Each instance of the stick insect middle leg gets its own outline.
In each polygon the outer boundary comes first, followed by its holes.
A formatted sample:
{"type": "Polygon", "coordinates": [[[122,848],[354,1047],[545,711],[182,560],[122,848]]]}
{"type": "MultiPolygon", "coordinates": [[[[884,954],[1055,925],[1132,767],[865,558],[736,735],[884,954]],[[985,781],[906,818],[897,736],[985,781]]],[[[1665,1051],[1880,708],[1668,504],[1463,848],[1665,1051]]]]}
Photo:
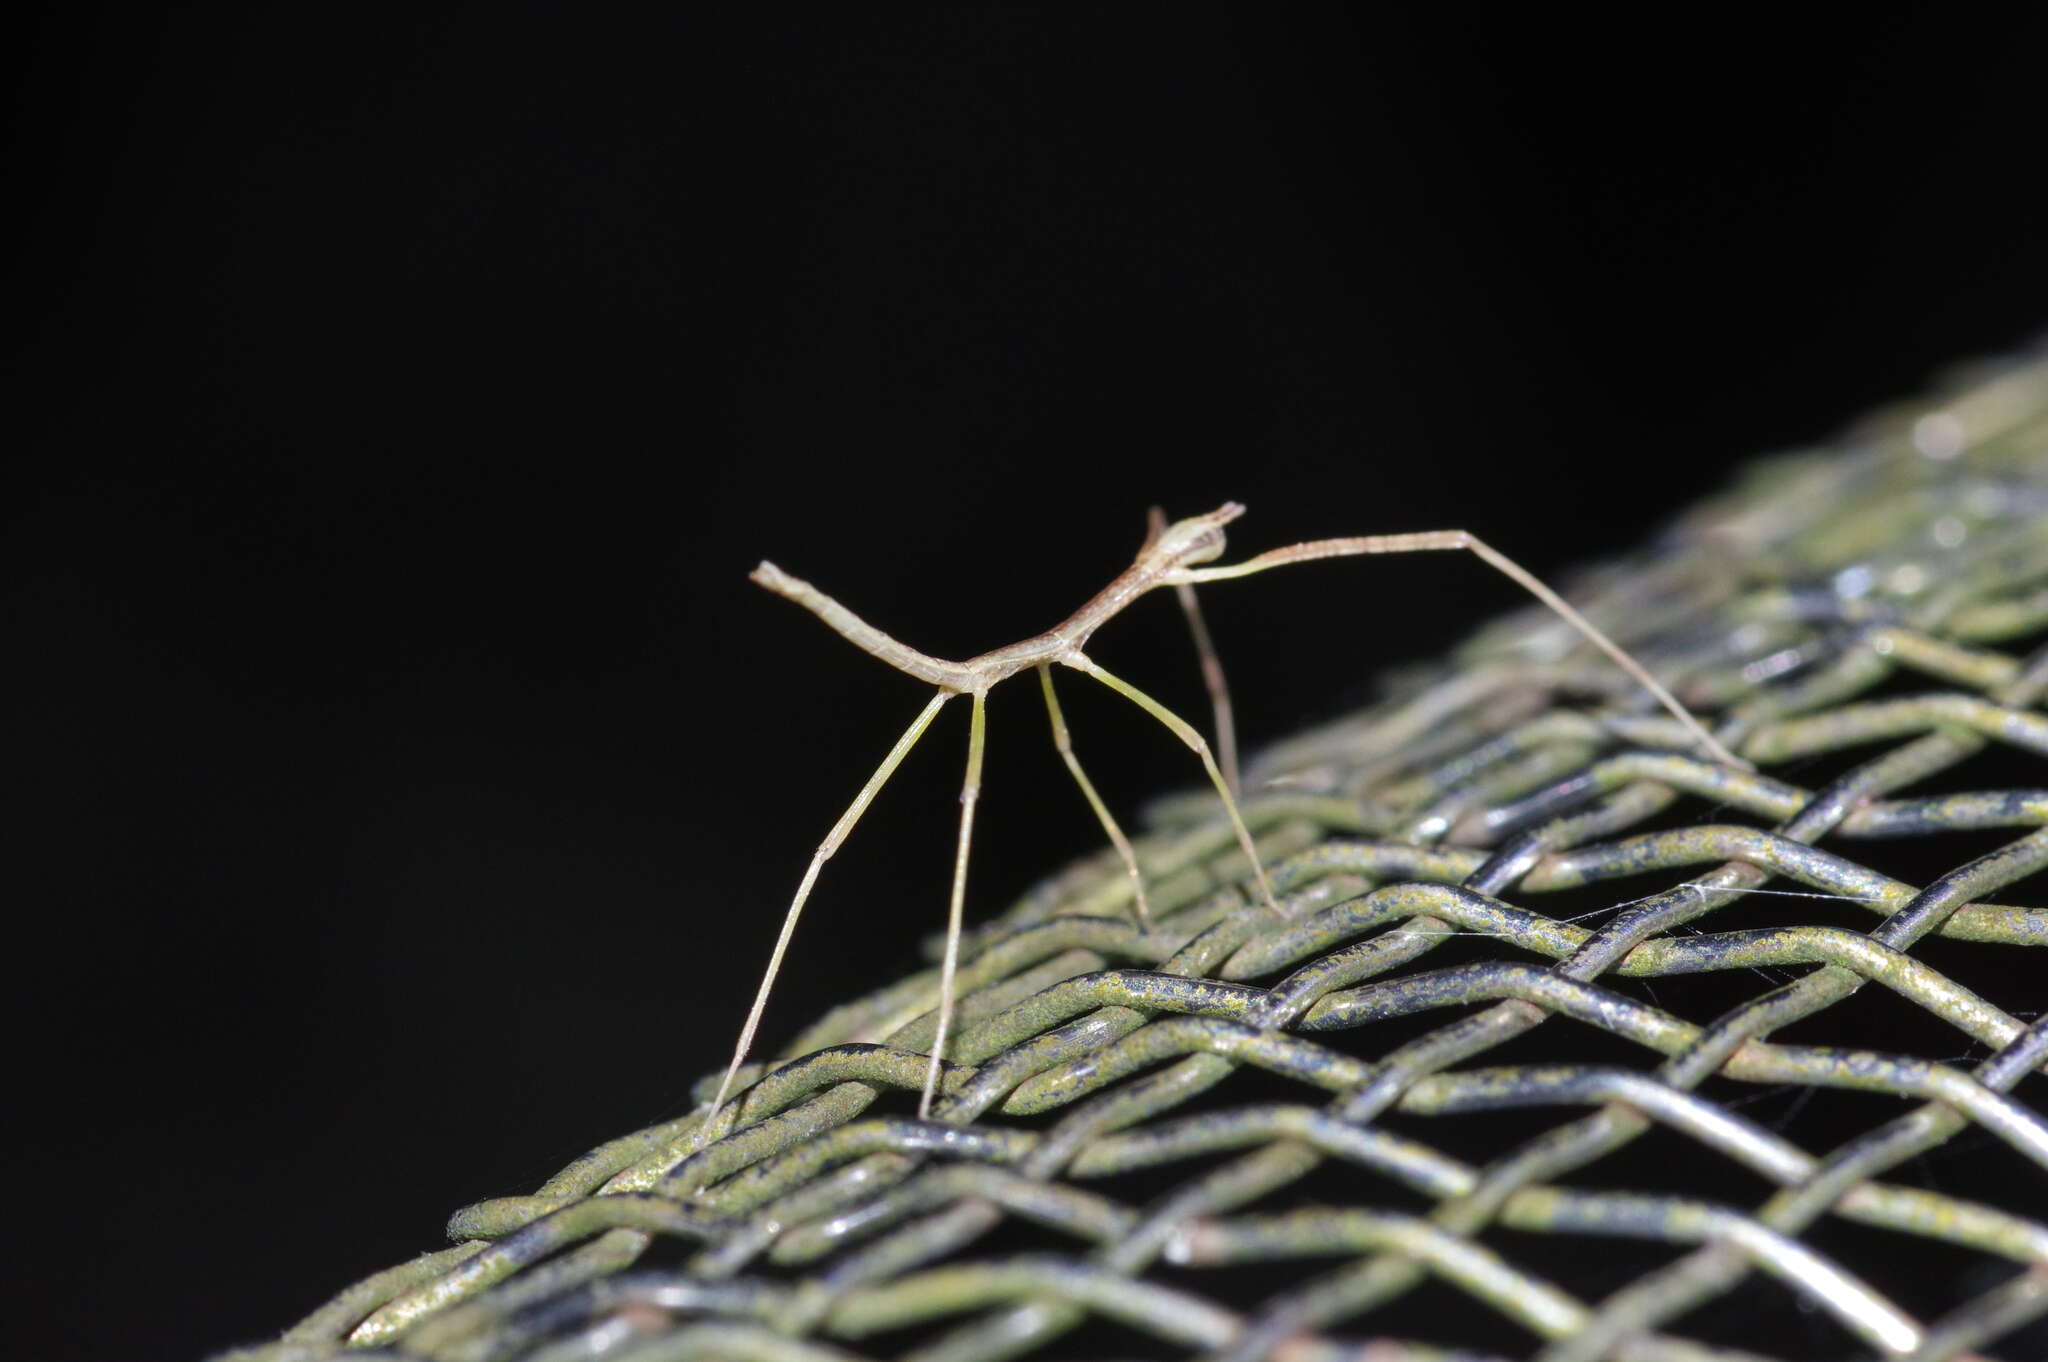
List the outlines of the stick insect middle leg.
{"type": "Polygon", "coordinates": [[[980,792],[985,738],[985,692],[977,691],[972,694],[973,705],[966,768],[960,798],[961,812],[947,928],[942,957],[939,1010],[925,1081],[920,1098],[919,1119],[928,1119],[938,1084],[955,1005],[954,985],[963,930],[964,898],[975,811],[980,792]]]}
{"type": "Polygon", "coordinates": [[[1123,863],[1133,889],[1136,914],[1141,925],[1149,930],[1152,920],[1142,875],[1133,848],[1080,765],[1072,747],[1071,738],[1056,695],[1050,665],[1042,663],[1037,667],[1057,749],[1123,863]]]}
{"type": "Polygon", "coordinates": [[[1530,592],[1602,650],[1681,722],[1701,748],[1732,767],[1747,767],[1634,659],[1535,576],[1466,531],[1454,530],[1311,541],[1265,552],[1236,565],[1205,567],[1223,552],[1223,526],[1243,513],[1242,505],[1228,502],[1214,511],[1167,526],[1158,515],[1135,563],[1054,630],[963,663],[930,657],[891,638],[815,588],[764,561],[751,576],[755,582],[809,609],[858,648],[939,689],[815,852],[792,904],[732,1060],[697,1139],[712,1130],[752,1040],[799,914],[824,861],[829,858],[947,700],[960,693],[973,696],[974,706],[936,1026],[919,1112],[929,1115],[954,1012],[953,990],[964,914],[965,881],[984,750],[986,691],[1027,667],[1039,668],[1058,748],[1132,876],[1141,921],[1150,914],[1133,851],[1078,764],[1053,690],[1048,666],[1054,661],[1084,672],[1146,710],[1198,755],[1216,789],[1266,905],[1273,906],[1273,890],[1238,806],[1227,692],[1190,589],[1198,583],[1249,575],[1285,564],[1326,557],[1436,550],[1468,550],[1530,592]],[[1217,715],[1219,743],[1226,749],[1223,768],[1199,731],[1150,696],[1099,667],[1080,650],[1095,630],[1147,591],[1165,584],[1177,588],[1187,609],[1217,715]]]}

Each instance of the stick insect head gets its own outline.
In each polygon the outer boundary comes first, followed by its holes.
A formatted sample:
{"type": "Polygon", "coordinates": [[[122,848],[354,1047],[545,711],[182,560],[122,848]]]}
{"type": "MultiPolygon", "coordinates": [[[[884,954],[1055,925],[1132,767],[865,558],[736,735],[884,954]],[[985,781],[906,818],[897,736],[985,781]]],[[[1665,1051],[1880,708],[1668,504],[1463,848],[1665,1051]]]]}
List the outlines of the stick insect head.
{"type": "Polygon", "coordinates": [[[1221,556],[1225,547],[1224,525],[1242,515],[1246,509],[1241,504],[1230,502],[1208,513],[1178,521],[1148,537],[1145,553],[1167,570],[1212,561],[1221,556]]]}

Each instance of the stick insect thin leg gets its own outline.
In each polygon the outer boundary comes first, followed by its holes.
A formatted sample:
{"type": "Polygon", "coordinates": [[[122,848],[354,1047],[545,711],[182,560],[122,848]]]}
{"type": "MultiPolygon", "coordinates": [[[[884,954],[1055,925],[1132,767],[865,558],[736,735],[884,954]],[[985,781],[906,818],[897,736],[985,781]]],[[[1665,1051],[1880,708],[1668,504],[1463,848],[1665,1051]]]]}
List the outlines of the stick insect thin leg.
{"type": "Polygon", "coordinates": [[[928,1119],[938,1084],[955,1005],[954,990],[963,925],[965,889],[975,810],[980,794],[985,735],[985,694],[977,690],[974,695],[965,775],[960,796],[961,813],[947,929],[941,968],[941,991],[937,1023],[919,1109],[919,1119],[928,1119]]]}
{"type": "Polygon", "coordinates": [[[1196,729],[1150,696],[1103,669],[1079,652],[1069,652],[1061,660],[1096,679],[1134,702],[1166,726],[1199,756],[1222,800],[1240,846],[1250,862],[1264,903],[1277,912],[1273,891],[1260,858],[1232,794],[1218,766],[1208,743],[1196,729]]]}
{"type": "MultiPolygon", "coordinates": [[[[1186,619],[1197,652],[1202,677],[1210,697],[1216,732],[1216,753],[1227,785],[1235,796],[1243,796],[1232,704],[1220,657],[1207,628],[1195,590],[1189,583],[1175,583],[1176,597],[1186,619]]],[[[1163,509],[1155,506],[1150,509],[1148,545],[1164,534],[1167,524],[1163,509]]]]}
{"type": "MultiPolygon", "coordinates": [[[[712,1131],[755,1035],[799,918],[824,862],[834,854],[893,773],[929,727],[943,705],[959,692],[940,689],[899,739],[812,856],[786,916],[763,977],[720,1086],[703,1123],[698,1128],[697,1143],[700,1148],[707,1134],[712,1131]]],[[[980,699],[977,695],[977,734],[980,699]]]]}
{"type": "Polygon", "coordinates": [[[1056,747],[1123,863],[1133,888],[1136,915],[1140,924],[1149,931],[1152,921],[1142,875],[1136,861],[1134,850],[1082,768],[1072,747],[1070,735],[1056,696],[1050,665],[1042,663],[1037,666],[1052,727],[1056,747]]]}
{"type": "Polygon", "coordinates": [[[1745,770],[1751,765],[1716,740],[1682,703],[1613,640],[1532,573],[1465,530],[1438,531],[1319,540],[1271,550],[1235,565],[1213,568],[1184,568],[1166,577],[1177,585],[1245,576],[1289,563],[1336,556],[1442,550],[1467,550],[1528,591],[1588,639],[1661,703],[1714,759],[1745,770]]]}

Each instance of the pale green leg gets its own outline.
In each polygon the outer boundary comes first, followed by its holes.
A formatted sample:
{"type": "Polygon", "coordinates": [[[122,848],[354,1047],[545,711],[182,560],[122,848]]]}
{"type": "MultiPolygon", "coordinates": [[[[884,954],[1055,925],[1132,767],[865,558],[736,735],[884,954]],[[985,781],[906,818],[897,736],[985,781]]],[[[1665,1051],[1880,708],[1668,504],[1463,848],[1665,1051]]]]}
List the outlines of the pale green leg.
{"type": "Polygon", "coordinates": [[[985,694],[974,691],[966,771],[960,796],[961,814],[947,928],[940,977],[941,990],[937,1024],[919,1110],[919,1119],[929,1119],[955,1006],[954,986],[963,927],[964,896],[975,809],[979,798],[985,739],[985,694]]]}
{"type": "MultiPolygon", "coordinates": [[[[730,1063],[704,1122],[699,1126],[696,1143],[700,1148],[707,1133],[711,1132],[756,1033],[771,990],[802,911],[824,862],[834,854],[884,785],[931,724],[941,707],[960,691],[940,690],[912,722],[814,853],[787,913],[768,965],[740,1035],[730,1063]]],[[[975,752],[971,755],[971,765],[978,765],[981,696],[976,696],[975,752]]]]}
{"type": "Polygon", "coordinates": [[[1603,652],[1672,714],[1714,760],[1738,769],[1753,769],[1752,764],[1722,745],[1680,701],[1625,650],[1532,573],[1464,529],[1339,538],[1307,542],[1265,552],[1238,564],[1212,568],[1184,568],[1168,574],[1165,580],[1181,585],[1247,576],[1283,565],[1328,557],[1447,550],[1467,550],[1528,591],[1603,652]]]}
{"type": "Polygon", "coordinates": [[[1273,891],[1261,861],[1228,784],[1219,768],[1208,743],[1196,729],[1150,696],[1103,669],[1077,651],[1060,659],[1096,679],[1134,702],[1166,726],[1199,756],[1223,803],[1239,843],[1251,865],[1264,903],[1277,912],[1273,891]]]}
{"type": "Polygon", "coordinates": [[[1080,765],[1071,745],[1070,735],[1057,699],[1049,664],[1039,664],[1038,671],[1057,749],[1123,862],[1133,887],[1136,913],[1140,924],[1149,930],[1152,922],[1142,876],[1132,847],[1080,765]]]}
{"type": "MultiPolygon", "coordinates": [[[[1196,649],[1205,685],[1210,695],[1216,735],[1215,746],[1220,768],[1233,795],[1242,795],[1242,790],[1232,705],[1220,658],[1207,627],[1194,588],[1185,581],[1175,582],[1175,591],[1196,649]]],[[[1168,527],[1163,509],[1154,505],[1149,512],[1147,537],[1144,548],[1149,550],[1168,527]]]]}

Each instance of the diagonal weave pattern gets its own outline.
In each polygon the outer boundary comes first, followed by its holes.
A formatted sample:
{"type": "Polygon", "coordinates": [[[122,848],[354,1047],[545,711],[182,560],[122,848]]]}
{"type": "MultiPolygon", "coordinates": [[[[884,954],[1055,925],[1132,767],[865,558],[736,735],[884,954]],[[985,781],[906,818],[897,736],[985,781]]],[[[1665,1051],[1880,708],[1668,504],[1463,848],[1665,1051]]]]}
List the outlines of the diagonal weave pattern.
{"type": "Polygon", "coordinates": [[[1445,665],[1402,678],[1386,702],[1266,753],[1247,774],[1246,813],[1281,895],[1279,918],[1246,891],[1248,868],[1210,798],[1163,801],[1141,846],[1157,924],[1133,925],[1128,882],[1107,855],[1060,874],[969,941],[960,1026],[935,1121],[911,1119],[938,988],[934,970],[828,1013],[751,1083],[698,1148],[703,1110],[596,1148],[536,1192],[458,1211],[449,1247],[363,1281],[245,1361],[379,1356],[457,1359],[979,1359],[1089,1355],[1326,1358],[2036,1357],[2048,1323],[2048,910],[1995,901],[2048,863],[2048,788],[2017,788],[2048,756],[2048,361],[1972,374],[1936,402],[1875,419],[1830,450],[1773,461],[1669,530],[1646,555],[1578,582],[1573,595],[1760,769],[1727,769],[1685,754],[1674,725],[1554,619],[1528,613],[1491,628],[1445,665]],[[1806,1332],[1752,1334],[1733,1352],[1721,1326],[1775,1293],[1806,1332]],[[1951,1194],[1924,1171],[1943,1150],[1963,1151],[1985,1198],[1951,1194]]]}

